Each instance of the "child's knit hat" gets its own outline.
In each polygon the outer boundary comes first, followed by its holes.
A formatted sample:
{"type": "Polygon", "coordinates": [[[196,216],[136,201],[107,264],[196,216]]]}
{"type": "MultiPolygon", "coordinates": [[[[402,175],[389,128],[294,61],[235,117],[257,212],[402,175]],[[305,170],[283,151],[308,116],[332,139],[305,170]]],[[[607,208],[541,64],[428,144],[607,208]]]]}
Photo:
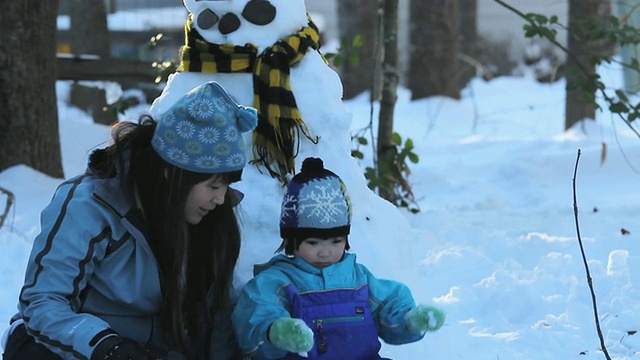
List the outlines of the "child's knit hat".
{"type": "Polygon", "coordinates": [[[303,161],[301,172],[294,176],[288,185],[282,204],[280,222],[280,233],[282,238],[293,238],[302,239],[312,237],[323,238],[348,235],[350,231],[350,226],[352,210],[351,203],[346,187],[340,178],[333,172],[324,168],[322,159],[309,157],[303,161]]]}
{"type": "Polygon", "coordinates": [[[198,173],[222,173],[240,170],[244,168],[247,162],[246,149],[242,133],[253,130],[257,124],[257,112],[254,108],[238,105],[218,83],[212,81],[203,84],[190,91],[181,98],[170,108],[159,117],[152,141],[152,146],[161,157],[170,164],[186,170],[198,173]]]}

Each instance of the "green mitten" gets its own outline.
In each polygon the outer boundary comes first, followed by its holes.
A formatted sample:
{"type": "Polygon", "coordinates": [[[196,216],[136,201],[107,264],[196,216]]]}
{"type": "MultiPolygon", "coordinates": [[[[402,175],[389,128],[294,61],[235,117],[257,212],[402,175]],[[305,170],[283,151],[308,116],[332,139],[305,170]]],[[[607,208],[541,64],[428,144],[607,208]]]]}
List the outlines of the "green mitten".
{"type": "Polygon", "coordinates": [[[416,333],[423,333],[427,331],[436,331],[442,326],[445,320],[445,315],[443,311],[434,307],[423,305],[419,305],[411,310],[405,315],[405,320],[409,331],[416,333]]]}
{"type": "Polygon", "coordinates": [[[314,342],[314,335],[312,330],[308,327],[304,321],[300,319],[283,317],[278,319],[271,324],[268,336],[270,342],[275,346],[293,353],[307,352],[312,349],[314,342]]]}

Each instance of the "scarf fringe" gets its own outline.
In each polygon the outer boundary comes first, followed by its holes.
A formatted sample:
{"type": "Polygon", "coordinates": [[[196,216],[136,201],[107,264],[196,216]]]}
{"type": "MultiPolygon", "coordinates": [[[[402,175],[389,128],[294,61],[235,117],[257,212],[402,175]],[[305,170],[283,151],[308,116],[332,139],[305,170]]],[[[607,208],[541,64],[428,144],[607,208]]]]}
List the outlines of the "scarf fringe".
{"type": "MultiPolygon", "coordinates": [[[[262,129],[256,128],[253,133],[253,151],[254,159],[252,163],[264,167],[272,177],[277,178],[280,182],[284,184],[288,183],[289,176],[294,174],[295,168],[295,159],[299,152],[301,135],[305,137],[316,145],[320,139],[318,136],[313,137],[305,123],[290,124],[288,123],[282,128],[266,127],[262,129]]],[[[278,125],[283,125],[282,120],[278,125]]],[[[265,120],[262,124],[268,123],[265,120]]]]}

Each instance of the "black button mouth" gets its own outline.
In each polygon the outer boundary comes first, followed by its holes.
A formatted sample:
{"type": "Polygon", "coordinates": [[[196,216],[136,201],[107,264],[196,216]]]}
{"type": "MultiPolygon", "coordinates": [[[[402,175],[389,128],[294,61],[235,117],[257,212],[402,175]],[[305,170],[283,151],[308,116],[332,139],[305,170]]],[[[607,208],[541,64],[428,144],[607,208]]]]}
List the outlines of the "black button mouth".
{"type": "MultiPolygon", "coordinates": [[[[197,19],[197,25],[202,29],[208,30],[217,25],[220,32],[224,35],[229,34],[239,29],[241,25],[241,21],[237,15],[231,12],[227,13],[221,18],[212,10],[207,8],[198,14],[197,19]]],[[[263,26],[273,22],[276,16],[277,10],[268,0],[250,0],[245,6],[241,15],[244,19],[253,24],[263,26]]],[[[229,1],[227,0],[195,0],[198,1],[229,1]]]]}
{"type": "Polygon", "coordinates": [[[197,23],[200,28],[205,29],[209,29],[213,27],[218,21],[219,19],[217,15],[211,10],[210,9],[206,9],[199,14],[197,18],[197,23]]]}
{"type": "Polygon", "coordinates": [[[222,18],[219,23],[218,27],[220,32],[225,35],[235,31],[239,28],[241,24],[239,19],[237,15],[233,13],[226,13],[222,18]]]}

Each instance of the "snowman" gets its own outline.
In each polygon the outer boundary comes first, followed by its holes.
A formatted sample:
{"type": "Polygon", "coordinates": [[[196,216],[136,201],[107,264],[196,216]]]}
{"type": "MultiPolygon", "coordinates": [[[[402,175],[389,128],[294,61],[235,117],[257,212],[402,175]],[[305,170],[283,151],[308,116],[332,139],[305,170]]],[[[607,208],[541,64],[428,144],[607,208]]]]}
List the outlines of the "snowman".
{"type": "Polygon", "coordinates": [[[327,63],[319,51],[319,37],[312,19],[308,16],[304,0],[183,0],[189,14],[185,25],[186,43],[180,50],[180,65],[177,72],[171,75],[162,93],[152,104],[150,114],[155,117],[167,110],[185,93],[204,82],[217,81],[238,104],[257,108],[260,115],[258,129],[245,140],[254,145],[247,157],[255,160],[245,168],[242,181],[233,186],[246,194],[241,206],[242,245],[234,282],[237,289],[253,277],[253,265],[268,261],[280,244],[279,229],[280,206],[285,189],[283,185],[298,169],[306,157],[318,157],[323,159],[325,166],[340,176],[347,186],[353,205],[353,216],[349,241],[359,260],[380,276],[407,281],[406,273],[416,271],[410,260],[412,235],[407,219],[392,205],[379,197],[368,188],[361,168],[351,156],[350,124],[352,115],[346,110],[342,100],[343,87],[339,76],[327,63]],[[393,242],[395,253],[388,253],[389,245],[376,247],[378,242],[393,242]],[[384,209],[385,218],[377,218],[370,209],[384,209]]]}

